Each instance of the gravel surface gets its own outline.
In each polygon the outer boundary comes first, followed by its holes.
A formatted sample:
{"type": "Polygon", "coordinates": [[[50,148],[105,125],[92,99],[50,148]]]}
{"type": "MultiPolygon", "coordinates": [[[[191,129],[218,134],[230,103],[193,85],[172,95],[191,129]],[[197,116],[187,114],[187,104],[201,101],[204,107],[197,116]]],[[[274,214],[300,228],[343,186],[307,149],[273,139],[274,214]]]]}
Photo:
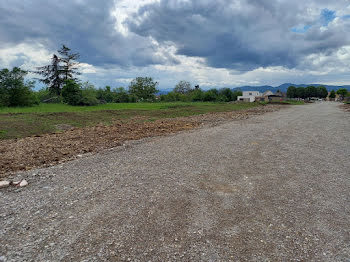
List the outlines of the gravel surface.
{"type": "Polygon", "coordinates": [[[28,187],[0,189],[0,261],[350,261],[350,114],[340,108],[337,103],[322,102],[309,105],[295,106],[243,120],[233,121],[217,126],[198,129],[164,137],[146,139],[91,156],[87,156],[52,168],[40,169],[16,175],[29,181],[28,187]]]}

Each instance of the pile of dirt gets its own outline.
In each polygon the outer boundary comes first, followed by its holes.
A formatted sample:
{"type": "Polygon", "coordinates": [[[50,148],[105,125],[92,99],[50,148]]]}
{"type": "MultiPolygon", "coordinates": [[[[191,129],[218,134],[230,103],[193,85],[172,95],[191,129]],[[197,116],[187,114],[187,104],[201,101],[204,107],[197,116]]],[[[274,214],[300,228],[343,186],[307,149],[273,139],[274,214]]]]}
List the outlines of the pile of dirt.
{"type": "Polygon", "coordinates": [[[341,107],[344,111],[349,112],[350,112],[350,104],[344,104],[342,105],[341,106],[341,107]]]}
{"type": "Polygon", "coordinates": [[[60,133],[56,133],[39,136],[28,137],[21,139],[6,140],[0,142],[0,177],[7,173],[22,170],[28,170],[34,167],[46,166],[68,160],[77,155],[92,152],[96,152],[121,145],[123,141],[132,140],[137,140],[146,137],[158,136],[179,131],[191,129],[197,127],[200,123],[188,121],[166,121],[145,122],[115,123],[109,126],[98,126],[83,128],[76,128],[60,133]]]}
{"type": "Polygon", "coordinates": [[[110,126],[101,125],[92,127],[78,128],[67,128],[65,132],[47,134],[39,136],[35,136],[18,139],[13,139],[0,141],[0,177],[4,177],[12,173],[19,171],[28,170],[38,167],[48,166],[64,162],[73,159],[78,155],[91,152],[95,153],[105,149],[122,145],[123,142],[129,140],[136,140],[147,137],[159,136],[180,131],[192,129],[204,124],[215,125],[223,121],[238,119],[245,119],[252,115],[262,114],[268,112],[274,111],[285,106],[277,105],[268,105],[241,111],[237,111],[220,113],[212,113],[183,118],[157,120],[153,122],[149,122],[139,119],[135,119],[130,122],[116,122],[110,126]]]}

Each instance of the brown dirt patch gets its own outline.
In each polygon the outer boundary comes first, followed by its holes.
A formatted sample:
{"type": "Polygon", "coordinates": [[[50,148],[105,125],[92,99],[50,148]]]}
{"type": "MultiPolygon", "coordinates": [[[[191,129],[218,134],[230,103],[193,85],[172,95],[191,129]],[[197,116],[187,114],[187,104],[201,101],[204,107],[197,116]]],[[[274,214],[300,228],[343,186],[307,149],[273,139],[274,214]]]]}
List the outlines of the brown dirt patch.
{"type": "Polygon", "coordinates": [[[0,177],[4,177],[12,173],[25,170],[29,170],[34,168],[48,166],[64,162],[75,158],[77,155],[87,153],[95,153],[105,149],[122,145],[124,141],[142,139],[140,138],[159,136],[195,128],[203,124],[216,125],[224,121],[238,119],[245,119],[250,116],[278,110],[286,105],[267,105],[246,110],[220,113],[212,113],[183,118],[158,120],[151,122],[136,118],[131,121],[126,122],[118,121],[109,126],[101,125],[91,127],[79,128],[75,128],[61,132],[29,137],[18,139],[12,139],[0,141],[0,177]]]}
{"type": "Polygon", "coordinates": [[[344,104],[342,105],[341,106],[341,107],[344,111],[349,112],[350,112],[350,104],[344,104]]]}

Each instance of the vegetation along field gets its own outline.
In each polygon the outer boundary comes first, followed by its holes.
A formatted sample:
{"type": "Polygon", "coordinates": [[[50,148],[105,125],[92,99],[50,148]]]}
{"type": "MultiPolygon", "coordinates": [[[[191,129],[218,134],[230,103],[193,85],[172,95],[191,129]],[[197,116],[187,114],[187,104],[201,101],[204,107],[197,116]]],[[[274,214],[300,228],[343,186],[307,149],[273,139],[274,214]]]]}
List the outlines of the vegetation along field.
{"type": "Polygon", "coordinates": [[[62,131],[76,127],[94,126],[100,124],[108,125],[115,121],[125,122],[136,121],[153,121],[158,119],[180,117],[202,114],[212,112],[221,112],[247,109],[259,106],[259,103],[222,103],[200,102],[161,102],[157,103],[117,103],[105,104],[87,107],[85,106],[72,106],[65,104],[41,104],[37,106],[29,107],[6,107],[0,108],[0,139],[18,138],[47,133],[62,131]]]}

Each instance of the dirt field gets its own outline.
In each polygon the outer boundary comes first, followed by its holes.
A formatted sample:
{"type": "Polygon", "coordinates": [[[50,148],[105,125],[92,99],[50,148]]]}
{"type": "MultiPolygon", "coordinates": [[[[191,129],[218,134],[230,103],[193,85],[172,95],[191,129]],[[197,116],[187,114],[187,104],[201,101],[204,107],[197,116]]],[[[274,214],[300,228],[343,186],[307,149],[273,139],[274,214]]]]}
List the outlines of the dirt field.
{"type": "MultiPolygon", "coordinates": [[[[111,125],[100,125],[91,127],[79,128],[73,128],[72,130],[70,125],[65,132],[52,133],[28,137],[20,139],[0,140],[0,178],[5,176],[13,172],[24,170],[29,170],[35,167],[48,166],[67,161],[77,157],[77,155],[88,153],[95,153],[105,149],[122,145],[124,141],[141,139],[141,138],[158,136],[196,128],[204,123],[213,125],[221,121],[226,121],[232,119],[243,119],[253,115],[278,110],[284,106],[278,105],[269,105],[252,108],[248,110],[206,114],[180,118],[155,120],[151,122],[141,116],[136,117],[132,120],[124,121],[116,121],[111,125]]],[[[66,128],[62,124],[61,129],[66,128]]]]}
{"type": "Polygon", "coordinates": [[[323,102],[308,105],[296,106],[236,121],[227,121],[219,125],[209,126],[167,136],[156,137],[128,143],[123,147],[119,147],[52,167],[16,174],[17,178],[27,178],[29,185],[23,188],[11,187],[0,191],[0,260],[11,261],[349,261],[350,257],[350,161],[350,114],[340,108],[339,103],[323,102]]]}

